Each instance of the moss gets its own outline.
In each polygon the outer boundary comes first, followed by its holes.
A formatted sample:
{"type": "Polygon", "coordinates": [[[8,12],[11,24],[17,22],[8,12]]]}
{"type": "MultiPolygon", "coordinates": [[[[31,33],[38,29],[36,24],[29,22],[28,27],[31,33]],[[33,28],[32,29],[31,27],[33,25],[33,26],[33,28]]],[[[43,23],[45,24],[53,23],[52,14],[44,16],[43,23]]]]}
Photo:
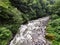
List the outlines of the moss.
{"type": "Polygon", "coordinates": [[[55,40],[55,35],[53,34],[49,34],[47,33],[45,37],[47,38],[45,39],[54,40],[55,40]]]}

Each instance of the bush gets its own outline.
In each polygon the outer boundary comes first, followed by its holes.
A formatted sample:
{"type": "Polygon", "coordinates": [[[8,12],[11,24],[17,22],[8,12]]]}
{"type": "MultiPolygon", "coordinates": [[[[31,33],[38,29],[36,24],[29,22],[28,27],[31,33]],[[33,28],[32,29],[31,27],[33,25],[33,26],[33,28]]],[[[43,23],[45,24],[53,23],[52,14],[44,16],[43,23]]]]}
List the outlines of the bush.
{"type": "Polygon", "coordinates": [[[50,24],[53,28],[54,27],[60,26],[60,18],[56,18],[58,19],[53,20],[52,19],[50,24]]]}
{"type": "Polygon", "coordinates": [[[59,45],[60,42],[60,17],[58,15],[54,15],[51,17],[52,19],[49,22],[46,30],[48,34],[46,36],[47,39],[51,40],[52,43],[52,45],[59,45]],[[55,34],[53,35],[53,34],[55,34]],[[52,40],[52,39],[54,39],[52,40]],[[54,40],[54,41],[53,41],[54,40]]]}
{"type": "Polygon", "coordinates": [[[52,14],[51,19],[54,20],[60,17],[59,16],[59,15],[56,14],[52,14]]]}
{"type": "Polygon", "coordinates": [[[59,42],[58,42],[54,40],[52,41],[52,45],[59,45],[59,42]]]}
{"type": "Polygon", "coordinates": [[[10,40],[0,40],[0,45],[7,45],[9,41],[10,40]]]}
{"type": "Polygon", "coordinates": [[[5,39],[10,40],[12,38],[12,34],[10,30],[5,27],[0,27],[0,40],[7,40],[5,39]]]}
{"type": "Polygon", "coordinates": [[[0,27],[0,45],[7,45],[10,40],[11,40],[12,36],[12,34],[10,30],[5,27],[0,27]]]}
{"type": "Polygon", "coordinates": [[[38,17],[37,18],[41,17],[46,16],[48,12],[51,13],[47,10],[49,10],[47,6],[51,4],[49,4],[50,2],[49,0],[47,3],[47,0],[43,1],[45,0],[15,0],[17,1],[13,0],[14,1],[10,0],[9,0],[13,6],[14,6],[19,10],[26,15],[27,13],[30,17],[30,15],[34,16],[32,18],[38,17]],[[48,4],[48,2],[49,2],[49,3],[48,4]]]}

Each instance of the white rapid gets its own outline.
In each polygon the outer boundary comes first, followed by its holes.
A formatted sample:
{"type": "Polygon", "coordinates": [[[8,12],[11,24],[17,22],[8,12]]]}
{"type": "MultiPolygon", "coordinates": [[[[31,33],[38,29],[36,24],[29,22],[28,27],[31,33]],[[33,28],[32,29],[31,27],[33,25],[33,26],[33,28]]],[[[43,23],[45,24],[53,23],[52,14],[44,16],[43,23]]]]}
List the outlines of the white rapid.
{"type": "Polygon", "coordinates": [[[9,45],[50,45],[50,44],[45,38],[45,33],[46,35],[45,28],[46,30],[46,25],[49,19],[49,16],[41,18],[40,18],[36,20],[29,21],[28,24],[22,25],[21,26],[19,29],[18,33],[16,35],[10,43],[9,45]]]}

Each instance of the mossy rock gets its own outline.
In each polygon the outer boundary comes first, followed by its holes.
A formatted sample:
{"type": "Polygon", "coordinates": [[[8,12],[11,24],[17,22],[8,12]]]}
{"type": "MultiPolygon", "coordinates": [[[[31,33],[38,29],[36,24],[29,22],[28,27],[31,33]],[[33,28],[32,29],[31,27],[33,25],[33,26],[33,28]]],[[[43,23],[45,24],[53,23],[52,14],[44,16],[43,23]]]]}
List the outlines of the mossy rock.
{"type": "Polygon", "coordinates": [[[45,35],[46,39],[52,40],[56,39],[55,38],[54,34],[50,34],[46,33],[46,37],[45,35]]]}

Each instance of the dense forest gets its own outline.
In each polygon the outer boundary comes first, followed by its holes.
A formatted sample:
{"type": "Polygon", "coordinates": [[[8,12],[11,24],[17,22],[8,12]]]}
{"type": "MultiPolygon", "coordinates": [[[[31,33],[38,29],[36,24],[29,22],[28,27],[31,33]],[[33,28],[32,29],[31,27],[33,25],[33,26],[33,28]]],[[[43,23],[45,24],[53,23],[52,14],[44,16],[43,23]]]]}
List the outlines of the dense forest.
{"type": "Polygon", "coordinates": [[[0,0],[0,45],[8,45],[11,39],[14,37],[18,30],[21,24],[25,24],[26,23],[30,20],[32,20],[43,17],[48,16],[50,16],[50,20],[47,26],[46,31],[47,31],[46,38],[53,43],[51,44],[54,45],[60,45],[60,0],[0,0]]]}

